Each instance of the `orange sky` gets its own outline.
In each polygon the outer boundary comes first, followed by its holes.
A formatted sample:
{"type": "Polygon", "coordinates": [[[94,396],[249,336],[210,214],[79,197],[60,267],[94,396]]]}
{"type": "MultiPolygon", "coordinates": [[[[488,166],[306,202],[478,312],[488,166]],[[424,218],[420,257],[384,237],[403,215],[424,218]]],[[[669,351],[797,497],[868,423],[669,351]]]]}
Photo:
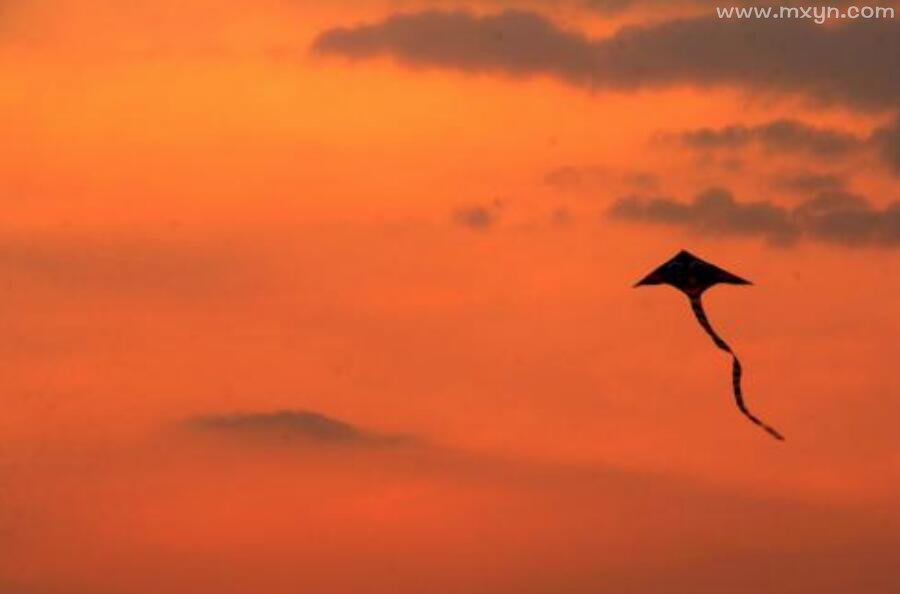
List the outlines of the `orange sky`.
{"type": "Polygon", "coordinates": [[[713,4],[637,2],[620,12],[593,11],[576,2],[333,2],[326,7],[284,1],[136,2],[127,8],[108,0],[33,0],[0,9],[0,105],[6,142],[0,143],[2,295],[0,365],[5,413],[0,419],[0,591],[21,594],[468,593],[889,592],[900,542],[900,459],[895,426],[900,410],[893,352],[900,329],[900,226],[889,210],[900,194],[900,171],[886,158],[898,96],[821,102],[804,91],[750,78],[711,83],[689,73],[633,87],[618,82],[587,89],[554,70],[510,74],[511,53],[473,57],[493,67],[440,63],[400,45],[354,59],[312,50],[321,33],[432,9],[489,17],[511,7],[537,15],[561,32],[603,40],[625,24],[651,27],[672,17],[707,17],[713,4]],[[727,188],[737,204],[761,203],[779,213],[803,207],[814,194],[783,181],[813,174],[839,180],[825,193],[864,197],[884,239],[834,240],[806,226],[787,244],[723,218],[660,222],[612,219],[609,208],[626,195],[687,204],[709,187],[727,188]],[[728,361],[698,328],[683,297],[667,288],[631,290],[634,281],[683,247],[756,282],[752,288],[720,287],[706,295],[708,315],[745,361],[748,405],[789,437],[778,444],[738,415],[729,392],[728,361]],[[289,444],[223,429],[198,436],[189,419],[234,413],[257,419],[279,410],[311,411],[355,425],[363,435],[413,435],[398,445],[374,439],[335,445],[311,435],[289,444]],[[841,135],[851,147],[838,154],[780,147],[760,135],[730,148],[695,150],[677,138],[684,131],[740,125],[750,129],[785,119],[841,135]]]}

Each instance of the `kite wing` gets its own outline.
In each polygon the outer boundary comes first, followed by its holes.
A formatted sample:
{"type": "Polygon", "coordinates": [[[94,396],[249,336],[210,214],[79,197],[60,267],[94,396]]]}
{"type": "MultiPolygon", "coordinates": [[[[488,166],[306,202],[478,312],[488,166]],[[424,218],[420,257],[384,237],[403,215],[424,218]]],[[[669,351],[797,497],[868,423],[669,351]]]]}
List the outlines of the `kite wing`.
{"type": "Polygon", "coordinates": [[[711,338],[718,348],[730,354],[733,360],[732,369],[732,375],[733,391],[738,408],[749,420],[758,425],[775,438],[783,441],[785,438],[776,430],[751,413],[746,406],[743,397],[741,385],[742,367],[738,358],[730,347],[715,331],[709,322],[704,310],[700,295],[688,295],[692,309],[699,323],[711,338]]]}

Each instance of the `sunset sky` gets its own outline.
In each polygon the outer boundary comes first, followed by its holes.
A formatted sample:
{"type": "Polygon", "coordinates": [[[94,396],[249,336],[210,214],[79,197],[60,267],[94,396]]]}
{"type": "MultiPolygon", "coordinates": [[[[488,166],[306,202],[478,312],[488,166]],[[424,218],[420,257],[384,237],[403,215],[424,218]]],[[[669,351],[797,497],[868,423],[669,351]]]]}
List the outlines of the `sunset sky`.
{"type": "Polygon", "coordinates": [[[0,306],[0,594],[887,594],[900,582],[900,376],[900,20],[718,20],[713,0],[339,0],[317,3],[298,0],[11,0],[0,3],[1,199],[0,306]],[[720,286],[704,295],[709,318],[742,357],[748,406],[788,436],[778,443],[738,414],[731,395],[729,360],[698,327],[685,298],[669,287],[632,288],[634,282],[683,247],[753,282],[752,287],[720,286]]]}

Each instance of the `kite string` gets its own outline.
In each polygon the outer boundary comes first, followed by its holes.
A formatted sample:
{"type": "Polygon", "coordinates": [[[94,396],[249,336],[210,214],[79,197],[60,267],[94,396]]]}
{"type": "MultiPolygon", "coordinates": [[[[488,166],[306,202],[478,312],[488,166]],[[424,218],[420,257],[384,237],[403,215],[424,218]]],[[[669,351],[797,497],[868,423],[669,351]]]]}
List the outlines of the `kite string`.
{"type": "Polygon", "coordinates": [[[733,391],[738,408],[748,419],[762,428],[775,438],[783,441],[785,438],[776,430],[751,413],[744,402],[741,385],[742,367],[737,356],[731,348],[713,329],[704,311],[700,295],[689,295],[691,306],[697,320],[711,338],[718,348],[732,355],[732,377],[733,391]]]}

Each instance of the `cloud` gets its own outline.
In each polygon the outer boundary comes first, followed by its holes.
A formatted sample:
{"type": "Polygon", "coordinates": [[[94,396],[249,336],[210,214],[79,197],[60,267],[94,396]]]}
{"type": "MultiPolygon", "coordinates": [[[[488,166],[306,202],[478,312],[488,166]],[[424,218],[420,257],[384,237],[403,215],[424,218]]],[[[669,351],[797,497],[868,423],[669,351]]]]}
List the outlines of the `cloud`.
{"type": "Polygon", "coordinates": [[[792,211],[797,225],[808,235],[818,240],[845,245],[876,245],[892,247],[900,247],[900,201],[891,202],[884,210],[873,209],[862,197],[842,192],[821,193],[817,198],[803,203],[792,211]]]}
{"type": "Polygon", "coordinates": [[[785,245],[803,237],[834,244],[852,246],[900,247],[900,201],[893,202],[884,209],[873,208],[863,197],[841,191],[823,192],[791,209],[767,201],[737,202],[728,190],[714,188],[701,193],[691,203],[682,203],[665,197],[646,199],[627,197],[616,201],[606,214],[613,219],[683,227],[694,233],[705,235],[763,237],[775,244],[785,245]]]}
{"type": "Polygon", "coordinates": [[[776,177],[773,181],[773,186],[779,189],[805,195],[809,195],[827,191],[839,191],[845,189],[846,185],[846,180],[842,177],[835,174],[821,173],[806,171],[800,171],[798,172],[785,173],[776,177]]]}
{"type": "Polygon", "coordinates": [[[735,201],[730,192],[720,188],[711,188],[698,195],[692,203],[685,204],[666,198],[656,198],[645,200],[635,197],[627,197],[616,202],[608,212],[612,218],[646,222],[685,226],[700,234],[765,236],[778,243],[784,243],[794,239],[798,232],[784,209],[766,202],[739,203],[735,201]]]}
{"type": "Polygon", "coordinates": [[[485,230],[491,227],[498,221],[499,217],[498,210],[500,205],[496,202],[493,208],[489,208],[484,206],[476,205],[459,208],[453,212],[453,220],[457,223],[463,226],[478,230],[485,230]]]}
{"type": "Polygon", "coordinates": [[[878,150],[883,161],[895,176],[900,176],[900,116],[892,124],[882,127],[875,131],[872,138],[878,150]]]}
{"type": "Polygon", "coordinates": [[[313,51],[359,59],[388,55],[408,65],[440,67],[472,72],[493,72],[516,76],[549,75],[572,84],[598,89],[608,88],[625,90],[683,84],[708,85],[735,85],[757,90],[797,92],[822,103],[842,102],[865,108],[894,107],[900,99],[900,80],[895,75],[900,57],[900,23],[892,19],[858,20],[839,26],[824,27],[804,19],[763,20],[725,20],[709,17],[672,20],[654,24],[626,27],[607,38],[593,39],[574,31],[563,29],[534,12],[510,10],[481,17],[464,12],[428,11],[394,15],[374,24],[326,30],[314,40],[313,51]]]}
{"type": "Polygon", "coordinates": [[[636,6],[642,4],[641,0],[583,0],[582,4],[584,7],[602,14],[609,15],[623,12],[636,6]]]}
{"type": "Polygon", "coordinates": [[[869,496],[842,502],[773,484],[750,489],[670,471],[659,473],[639,469],[440,448],[404,450],[381,456],[353,450],[324,460],[256,452],[225,455],[198,448],[123,447],[111,450],[106,442],[101,456],[93,448],[75,447],[48,458],[47,447],[4,463],[4,501],[0,516],[6,522],[12,504],[28,512],[12,519],[24,531],[0,557],[0,574],[10,576],[7,591],[19,594],[102,593],[158,594],[160,569],[165,568],[166,594],[265,592],[275,594],[295,593],[299,582],[309,594],[332,592],[421,594],[425,582],[429,593],[516,594],[627,592],[635,594],[693,594],[698,592],[824,594],[889,592],[896,579],[897,511],[892,499],[869,496]],[[410,575],[380,570],[400,563],[409,568],[410,575]],[[21,480],[7,480],[9,470],[27,468],[21,480]]]}
{"type": "Polygon", "coordinates": [[[673,140],[691,149],[700,151],[737,150],[750,146],[759,146],[768,153],[779,154],[796,154],[801,153],[824,159],[840,159],[856,154],[874,155],[894,176],[900,176],[900,115],[890,123],[876,128],[868,136],[860,136],[840,130],[815,126],[796,120],[782,119],[751,126],[735,124],[719,128],[701,128],[674,133],[667,133],[660,136],[664,140],[673,140]]]}
{"type": "Polygon", "coordinates": [[[338,445],[389,445],[409,442],[410,438],[400,436],[384,435],[367,431],[350,424],[315,412],[302,410],[283,410],[272,412],[261,412],[239,413],[227,415],[205,415],[189,418],[184,425],[193,431],[205,434],[215,434],[262,442],[293,443],[314,443],[338,445]]]}
{"type": "Polygon", "coordinates": [[[356,58],[390,55],[407,64],[437,66],[470,71],[498,71],[518,75],[553,74],[574,82],[585,82],[593,70],[593,55],[591,42],[583,36],[562,30],[535,13],[513,10],[483,17],[474,16],[464,12],[427,11],[418,13],[394,15],[379,23],[351,28],[335,28],[324,32],[314,41],[313,48],[317,52],[338,54],[356,58]]]}
{"type": "Polygon", "coordinates": [[[761,146],[764,150],[775,153],[806,153],[819,157],[830,158],[841,157],[861,149],[865,144],[865,140],[846,132],[825,128],[815,127],[796,120],[782,119],[754,126],[732,125],[721,128],[703,128],[681,132],[674,137],[681,143],[690,148],[699,150],[738,149],[753,144],[761,146]]]}

